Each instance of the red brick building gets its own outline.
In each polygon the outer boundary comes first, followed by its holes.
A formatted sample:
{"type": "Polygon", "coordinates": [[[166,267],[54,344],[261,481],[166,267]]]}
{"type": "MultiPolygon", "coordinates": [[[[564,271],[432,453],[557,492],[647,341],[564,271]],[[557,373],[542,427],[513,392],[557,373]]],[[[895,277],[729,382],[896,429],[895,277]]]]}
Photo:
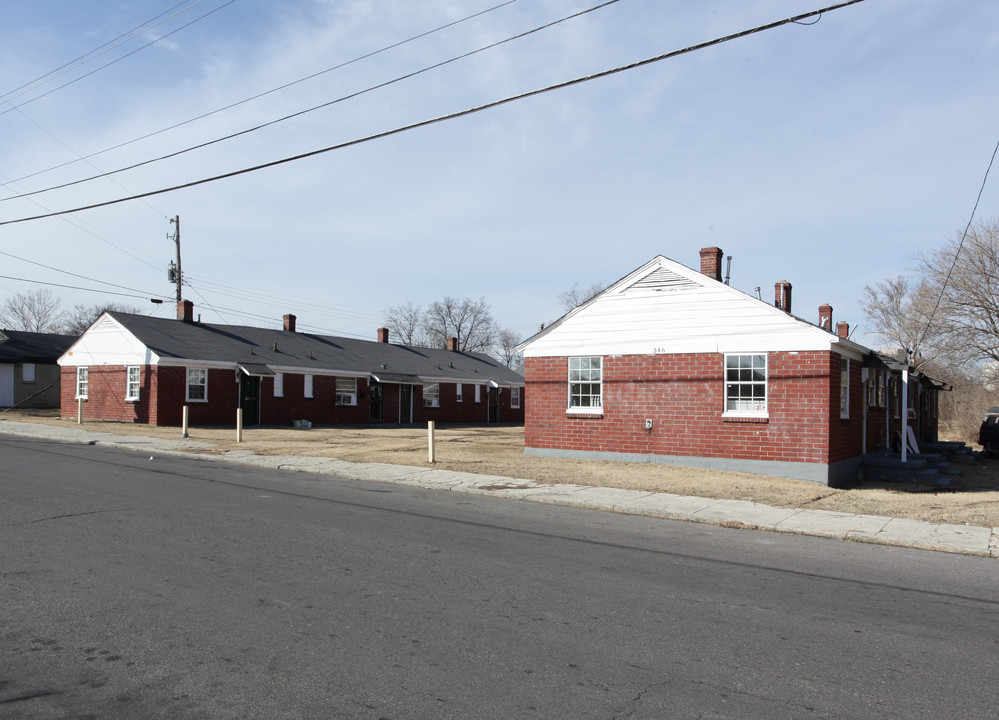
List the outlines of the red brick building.
{"type": "MultiPolygon", "coordinates": [[[[854,480],[864,453],[888,446],[901,434],[901,422],[886,427],[884,405],[868,408],[869,402],[887,401],[901,374],[899,367],[888,367],[880,355],[848,339],[848,326],[841,322],[833,333],[831,306],[820,306],[818,326],[791,314],[791,284],[777,282],[773,306],[727,285],[721,281],[722,251],[717,248],[702,249],[700,273],[660,255],[523,343],[526,383],[532,400],[525,417],[525,451],[527,455],[643,461],[779,475],[836,485],[854,480]],[[869,390],[879,380],[885,384],[885,394],[869,390]]],[[[935,392],[940,387],[922,379],[909,384],[915,411],[909,420],[926,438],[936,439],[935,392]]]]}
{"type": "Polygon", "coordinates": [[[180,426],[185,405],[192,425],[235,425],[237,409],[242,409],[244,425],[286,425],[301,419],[316,424],[413,424],[431,420],[441,423],[523,423],[524,413],[524,377],[485,354],[458,351],[454,341],[444,350],[389,344],[388,330],[380,329],[375,342],[297,332],[294,315],[285,315],[283,330],[199,323],[193,320],[193,304],[183,301],[176,320],[113,312],[103,314],[59,359],[62,374],[61,417],[75,419],[80,412],[84,419],[180,426]]]}

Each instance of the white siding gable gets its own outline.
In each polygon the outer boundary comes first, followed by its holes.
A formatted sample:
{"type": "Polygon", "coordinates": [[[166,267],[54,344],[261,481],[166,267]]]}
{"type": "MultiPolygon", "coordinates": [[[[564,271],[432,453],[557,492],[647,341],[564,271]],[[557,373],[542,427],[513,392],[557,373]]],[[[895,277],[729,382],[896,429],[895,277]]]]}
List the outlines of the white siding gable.
{"type": "Polygon", "coordinates": [[[105,314],[100,317],[67,351],[58,361],[60,366],[144,365],[156,365],[160,358],[110,316],[105,314]]]}
{"type": "Polygon", "coordinates": [[[582,355],[705,353],[828,350],[841,339],[775,307],[662,256],[649,262],[521,345],[525,357],[582,355]]]}

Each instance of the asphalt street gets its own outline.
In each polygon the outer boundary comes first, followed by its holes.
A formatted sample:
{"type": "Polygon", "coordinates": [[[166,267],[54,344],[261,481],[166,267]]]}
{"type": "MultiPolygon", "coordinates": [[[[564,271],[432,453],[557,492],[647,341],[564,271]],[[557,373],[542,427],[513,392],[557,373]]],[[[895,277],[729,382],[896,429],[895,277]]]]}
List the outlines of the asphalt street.
{"type": "Polygon", "coordinates": [[[994,718],[999,701],[999,580],[992,559],[727,528],[172,457],[150,457],[115,449],[0,436],[0,573],[0,717],[38,718],[994,718]]]}

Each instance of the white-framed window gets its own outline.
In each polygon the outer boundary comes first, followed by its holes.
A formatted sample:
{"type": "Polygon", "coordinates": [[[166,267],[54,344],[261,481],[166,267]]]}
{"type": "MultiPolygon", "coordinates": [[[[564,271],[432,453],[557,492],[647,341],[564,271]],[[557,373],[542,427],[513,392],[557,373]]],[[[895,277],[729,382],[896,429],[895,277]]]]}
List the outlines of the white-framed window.
{"type": "Polygon", "coordinates": [[[27,383],[34,383],[36,380],[36,363],[22,363],[22,382],[27,383]]]}
{"type": "Polygon", "coordinates": [[[207,369],[199,368],[187,368],[187,395],[186,400],[190,402],[207,402],[207,369]]]}
{"type": "Polygon", "coordinates": [[[88,399],[89,371],[89,367],[77,367],[76,392],[76,399],[88,399]]]}
{"type": "Polygon", "coordinates": [[[456,402],[459,403],[463,402],[463,385],[460,383],[456,383],[456,402]]]}
{"type": "Polygon", "coordinates": [[[568,405],[570,411],[589,411],[602,409],[602,357],[598,356],[588,357],[569,357],[568,382],[569,390],[568,405]]]}
{"type": "Polygon", "coordinates": [[[304,394],[303,392],[305,398],[313,398],[313,375],[309,374],[304,375],[304,394]]]}
{"type": "Polygon", "coordinates": [[[279,372],[274,374],[274,397],[283,397],[284,395],[283,382],[284,374],[279,372]]]}
{"type": "Polygon", "coordinates": [[[767,354],[725,354],[725,413],[735,415],[758,416],[766,416],[768,411],[767,398],[767,354]]]}
{"type": "Polygon", "coordinates": [[[423,407],[437,408],[440,407],[439,392],[439,383],[427,383],[423,385],[423,407]]]}
{"type": "Polygon", "coordinates": [[[474,399],[475,403],[481,403],[481,390],[482,386],[477,384],[473,387],[475,388],[474,399]]]}
{"type": "Polygon", "coordinates": [[[128,366],[126,369],[126,395],[125,399],[128,401],[138,401],[140,398],[140,380],[141,372],[139,366],[128,366]]]}
{"type": "Polygon", "coordinates": [[[357,406],[357,378],[349,377],[335,377],[335,401],[336,405],[349,406],[357,406]]]}
{"type": "Polygon", "coordinates": [[[885,407],[886,399],[886,376],[884,371],[871,369],[868,380],[868,395],[867,402],[869,407],[885,407]]]}
{"type": "Polygon", "coordinates": [[[518,409],[520,408],[521,388],[519,387],[511,387],[511,408],[518,409]]]}
{"type": "Polygon", "coordinates": [[[849,418],[849,396],[850,384],[849,380],[850,366],[849,359],[845,358],[841,358],[840,377],[840,415],[841,419],[845,419],[849,418]]]}

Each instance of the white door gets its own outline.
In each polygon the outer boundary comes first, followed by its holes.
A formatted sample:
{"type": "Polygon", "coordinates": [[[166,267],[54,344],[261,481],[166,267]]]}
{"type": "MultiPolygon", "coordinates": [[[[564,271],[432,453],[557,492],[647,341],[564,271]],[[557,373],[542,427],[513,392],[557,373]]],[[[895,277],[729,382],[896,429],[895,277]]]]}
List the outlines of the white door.
{"type": "Polygon", "coordinates": [[[0,407],[8,407],[13,405],[14,401],[14,365],[10,364],[0,364],[0,407]]]}

